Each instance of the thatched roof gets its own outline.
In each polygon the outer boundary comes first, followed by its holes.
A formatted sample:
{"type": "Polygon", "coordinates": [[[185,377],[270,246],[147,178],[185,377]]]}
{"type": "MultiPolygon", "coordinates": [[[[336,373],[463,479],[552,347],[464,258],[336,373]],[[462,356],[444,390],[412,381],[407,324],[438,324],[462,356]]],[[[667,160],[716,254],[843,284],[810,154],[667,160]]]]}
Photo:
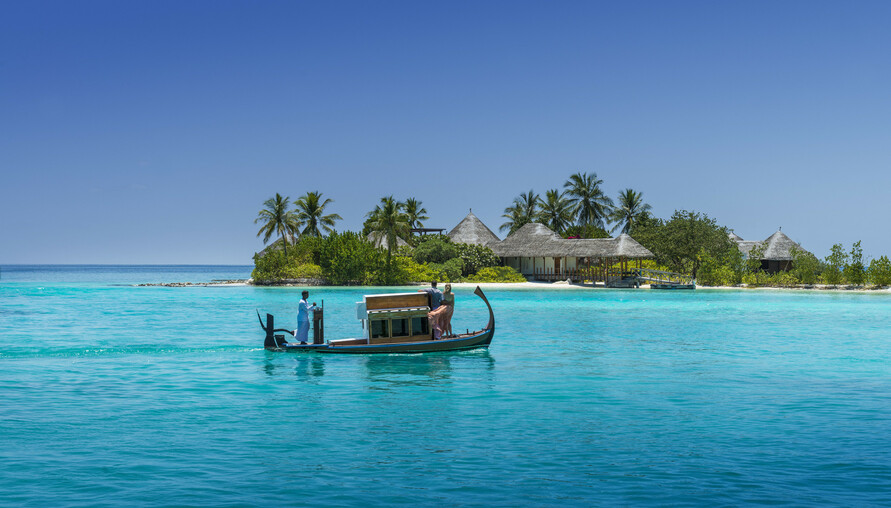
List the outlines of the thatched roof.
{"type": "Polygon", "coordinates": [[[748,256],[752,249],[756,247],[761,245],[763,243],[760,241],[743,241],[741,240],[736,242],[738,247],[742,253],[748,256]]]}
{"type": "Polygon", "coordinates": [[[730,239],[736,242],[744,241],[743,240],[743,238],[742,238],[731,231],[728,236],[729,236],[730,239]]]}
{"type": "Polygon", "coordinates": [[[470,212],[459,224],[447,234],[454,243],[482,245],[499,242],[500,240],[480,219],[470,212]]]}
{"type": "Polygon", "coordinates": [[[622,257],[629,258],[649,258],[653,257],[652,253],[628,235],[623,234],[616,238],[590,239],[564,239],[542,224],[532,223],[523,226],[500,243],[488,245],[499,257],[571,257],[614,258],[622,257]]]}
{"type": "MultiPolygon", "coordinates": [[[[800,245],[792,240],[781,231],[778,231],[763,241],[745,241],[740,238],[736,242],[738,247],[742,253],[748,256],[753,248],[764,246],[764,251],[761,257],[762,260],[790,261],[793,259],[791,252],[793,247],[804,251],[800,245]]],[[[732,234],[731,239],[736,236],[732,234]]]]}
{"type": "MultiPolygon", "coordinates": [[[[383,233],[377,232],[371,232],[367,237],[368,241],[372,243],[375,247],[380,248],[387,249],[387,242],[386,237],[383,233]]],[[[399,247],[409,245],[406,241],[401,238],[397,236],[396,241],[396,246],[399,247]]]]}
{"type": "Polygon", "coordinates": [[[793,247],[802,250],[800,245],[793,241],[779,230],[765,240],[767,246],[764,252],[763,259],[774,260],[793,260],[791,252],[793,247]]]}

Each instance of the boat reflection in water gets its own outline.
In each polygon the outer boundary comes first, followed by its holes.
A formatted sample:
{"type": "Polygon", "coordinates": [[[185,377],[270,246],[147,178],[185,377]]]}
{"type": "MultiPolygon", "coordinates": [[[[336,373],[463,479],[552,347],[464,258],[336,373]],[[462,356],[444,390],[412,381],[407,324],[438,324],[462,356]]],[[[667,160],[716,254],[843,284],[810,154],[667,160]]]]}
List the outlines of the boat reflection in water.
{"type": "Polygon", "coordinates": [[[364,359],[365,375],[371,389],[387,389],[393,387],[420,386],[440,386],[444,383],[466,377],[477,380],[490,378],[494,367],[494,359],[487,349],[479,351],[417,355],[370,355],[364,359]]]}

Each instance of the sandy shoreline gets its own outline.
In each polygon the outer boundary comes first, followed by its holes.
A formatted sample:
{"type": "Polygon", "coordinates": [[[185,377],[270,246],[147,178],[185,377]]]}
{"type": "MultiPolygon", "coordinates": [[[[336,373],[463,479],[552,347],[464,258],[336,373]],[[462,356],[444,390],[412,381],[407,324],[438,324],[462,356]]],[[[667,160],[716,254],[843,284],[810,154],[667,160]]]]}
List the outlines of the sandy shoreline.
{"type": "MultiPolygon", "coordinates": [[[[549,282],[534,282],[529,281],[520,283],[466,282],[459,282],[451,283],[452,287],[457,288],[471,289],[479,285],[482,289],[516,290],[552,290],[589,289],[602,290],[619,288],[607,288],[602,285],[571,283],[565,281],[549,282]]],[[[695,290],[728,290],[826,292],[861,293],[882,294],[891,294],[891,288],[872,289],[856,288],[842,286],[830,287],[818,285],[809,288],[799,287],[784,288],[780,287],[711,286],[697,286],[695,290]]],[[[236,287],[253,285],[251,280],[242,280],[201,282],[151,283],[135,284],[142,287],[236,287]]],[[[334,286],[315,286],[303,284],[284,284],[258,287],[308,287],[321,288],[334,286]]],[[[427,286],[425,282],[403,286],[427,286]]],[[[649,285],[641,285],[640,289],[646,290],[651,289],[649,285]]],[[[381,286],[366,286],[370,288],[381,286]]],[[[351,287],[363,287],[361,286],[347,286],[351,287]]]]}

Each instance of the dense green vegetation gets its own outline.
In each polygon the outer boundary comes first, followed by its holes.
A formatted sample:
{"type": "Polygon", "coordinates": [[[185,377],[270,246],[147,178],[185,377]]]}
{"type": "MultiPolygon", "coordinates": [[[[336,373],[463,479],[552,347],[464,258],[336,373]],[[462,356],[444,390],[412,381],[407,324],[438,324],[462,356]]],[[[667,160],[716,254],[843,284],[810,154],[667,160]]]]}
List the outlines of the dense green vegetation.
{"type": "MultiPolygon", "coordinates": [[[[866,261],[859,240],[848,250],[837,243],[823,260],[801,249],[792,249],[792,271],[769,274],[762,269],[763,246],[753,248],[746,257],[729,237],[729,230],[707,215],[698,211],[677,210],[667,219],[656,218],[640,192],[627,188],[620,192],[615,202],[604,194],[597,173],[577,173],[570,176],[561,189],[548,189],[543,197],[532,189],[519,195],[504,212],[500,230],[510,234],[532,221],[544,224],[564,237],[601,238],[620,233],[629,234],[654,254],[654,260],[645,260],[642,266],[692,275],[702,285],[791,286],[821,284],[832,286],[891,286],[891,263],[886,256],[866,261]]],[[[499,266],[501,260],[488,248],[476,245],[454,244],[444,235],[412,236],[411,229],[422,228],[428,213],[420,201],[412,197],[403,202],[387,195],[367,216],[361,233],[334,231],[334,223],[342,217],[325,211],[332,199],[323,199],[320,192],[309,192],[295,201],[291,210],[289,197],[278,194],[266,201],[255,222],[262,225],[257,234],[266,243],[277,235],[276,245],[255,256],[254,280],[263,281],[306,278],[323,280],[333,284],[397,284],[435,280],[444,281],[519,282],[525,279],[512,268],[499,266]]]]}
{"type": "Polygon", "coordinates": [[[341,218],[335,214],[324,215],[325,208],[332,200],[322,200],[320,193],[309,193],[298,201],[298,211],[288,210],[288,198],[279,195],[267,201],[257,221],[265,221],[260,232],[266,242],[277,232],[281,237],[276,243],[254,257],[255,266],[251,277],[259,283],[274,283],[288,279],[313,279],[317,282],[338,285],[389,285],[433,281],[454,282],[474,278],[491,282],[520,282],[526,280],[512,268],[498,266],[500,260],[489,248],[476,245],[454,244],[444,235],[412,237],[409,230],[413,227],[423,227],[426,211],[419,200],[410,199],[403,203],[390,196],[382,198],[378,206],[368,214],[363,233],[347,232],[340,233],[333,230],[333,221],[341,218]],[[381,249],[367,238],[380,238],[381,249]],[[399,239],[408,242],[408,246],[396,248],[399,239]]]}

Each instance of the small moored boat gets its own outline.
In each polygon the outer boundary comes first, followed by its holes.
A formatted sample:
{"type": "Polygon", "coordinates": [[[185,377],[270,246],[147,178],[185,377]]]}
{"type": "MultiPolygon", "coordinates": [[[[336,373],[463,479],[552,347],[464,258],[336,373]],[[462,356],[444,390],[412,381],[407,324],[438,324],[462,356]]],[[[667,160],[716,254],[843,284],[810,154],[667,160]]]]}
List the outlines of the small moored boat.
{"type": "Polygon", "coordinates": [[[373,353],[416,353],[467,350],[488,347],[494,335],[495,323],[493,310],[482,290],[478,286],[473,293],[481,298],[488,308],[489,318],[488,324],[481,330],[435,339],[427,317],[430,307],[429,295],[425,293],[398,293],[378,295],[366,295],[362,302],[357,303],[357,316],[363,323],[364,337],[324,341],[324,315],[322,310],[317,310],[313,317],[314,326],[313,343],[303,344],[286,343],[285,336],[276,332],[292,333],[287,329],[274,329],[274,316],[267,314],[265,324],[258,313],[258,318],[265,333],[264,348],[275,351],[366,354],[373,353]]]}

